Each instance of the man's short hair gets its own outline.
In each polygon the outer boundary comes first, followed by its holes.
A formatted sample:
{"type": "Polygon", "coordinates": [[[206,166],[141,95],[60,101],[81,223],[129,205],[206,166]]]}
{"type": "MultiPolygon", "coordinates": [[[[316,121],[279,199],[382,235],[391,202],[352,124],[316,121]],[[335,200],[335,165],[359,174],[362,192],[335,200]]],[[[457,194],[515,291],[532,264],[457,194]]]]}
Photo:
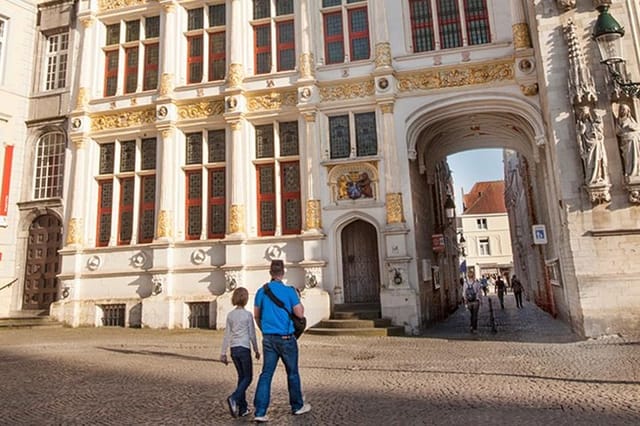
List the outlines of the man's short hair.
{"type": "Polygon", "coordinates": [[[272,260],[269,271],[271,276],[282,276],[284,273],[284,264],[283,260],[277,259],[276,260],[272,260]]]}

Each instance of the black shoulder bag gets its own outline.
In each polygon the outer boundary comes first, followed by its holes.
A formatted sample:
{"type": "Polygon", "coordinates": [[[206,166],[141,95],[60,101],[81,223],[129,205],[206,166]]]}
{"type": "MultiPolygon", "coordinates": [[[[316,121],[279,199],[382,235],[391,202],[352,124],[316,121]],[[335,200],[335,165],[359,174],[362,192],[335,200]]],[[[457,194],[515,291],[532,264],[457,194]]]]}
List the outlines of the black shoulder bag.
{"type": "Polygon", "coordinates": [[[298,317],[287,309],[285,307],[282,301],[277,298],[269,288],[268,283],[263,286],[266,295],[279,307],[287,312],[294,325],[294,335],[298,340],[305,330],[306,329],[307,321],[305,317],[301,318],[298,317]]]}

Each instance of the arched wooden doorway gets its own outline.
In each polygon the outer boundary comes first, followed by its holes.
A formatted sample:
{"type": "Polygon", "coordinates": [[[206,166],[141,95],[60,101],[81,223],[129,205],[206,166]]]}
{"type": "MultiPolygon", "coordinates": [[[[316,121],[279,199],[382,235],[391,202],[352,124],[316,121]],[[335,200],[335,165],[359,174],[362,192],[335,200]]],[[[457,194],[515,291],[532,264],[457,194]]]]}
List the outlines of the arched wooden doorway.
{"type": "Polygon", "coordinates": [[[380,303],[380,286],[379,265],[377,232],[374,226],[362,220],[357,220],[346,226],[341,233],[344,303],[380,303]]]}
{"type": "Polygon", "coordinates": [[[38,310],[49,309],[50,304],[56,300],[58,292],[58,282],[57,275],[60,271],[60,258],[58,251],[62,245],[62,221],[52,214],[45,214],[34,219],[29,229],[22,309],[27,310],[38,310]]]}

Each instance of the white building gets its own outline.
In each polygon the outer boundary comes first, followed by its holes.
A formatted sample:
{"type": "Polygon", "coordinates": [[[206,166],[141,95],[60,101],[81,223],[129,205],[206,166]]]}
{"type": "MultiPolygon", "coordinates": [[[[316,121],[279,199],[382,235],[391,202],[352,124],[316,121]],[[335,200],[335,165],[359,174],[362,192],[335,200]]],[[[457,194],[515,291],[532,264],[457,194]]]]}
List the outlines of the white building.
{"type": "Polygon", "coordinates": [[[505,181],[491,181],[487,182],[476,182],[469,192],[463,195],[464,209],[461,215],[461,227],[466,243],[466,266],[468,270],[473,270],[477,277],[494,275],[495,276],[502,276],[508,280],[511,276],[513,271],[513,263],[512,244],[510,236],[509,219],[504,201],[505,181]]]}
{"type": "MultiPolygon", "coordinates": [[[[454,227],[444,213],[445,200],[452,190],[446,155],[474,148],[500,148],[517,152],[515,170],[524,186],[507,189],[527,202],[517,220],[547,225],[548,244],[534,248],[524,245],[514,252],[517,267],[539,284],[538,300],[585,336],[640,329],[640,266],[632,259],[640,240],[640,210],[635,181],[625,176],[614,128],[621,103],[636,105],[629,96],[620,96],[597,57],[590,35],[595,21],[606,9],[568,1],[354,0],[55,0],[38,3],[41,11],[60,9],[66,21],[27,26],[33,58],[30,115],[9,109],[24,119],[29,130],[8,139],[26,147],[11,175],[24,186],[10,195],[8,227],[2,237],[15,251],[15,261],[0,263],[4,276],[19,280],[0,296],[8,313],[40,308],[73,326],[114,324],[155,327],[219,326],[230,306],[229,290],[240,284],[254,293],[266,279],[270,259],[284,259],[289,282],[305,289],[302,297],[312,323],[329,316],[334,305],[357,303],[378,304],[382,315],[412,334],[445,315],[457,305],[458,254],[454,227]],[[603,127],[600,153],[606,153],[609,169],[593,173],[577,142],[585,125],[603,127]],[[62,59],[64,52],[42,48],[67,31],[67,75],[60,87],[50,87],[42,64],[62,59]],[[64,135],[64,156],[38,147],[60,147],[64,135]],[[30,254],[50,251],[51,257],[36,261],[30,254]],[[53,305],[48,297],[51,283],[56,291],[53,305]],[[63,169],[63,185],[52,183],[63,169]]],[[[610,12],[628,29],[624,41],[629,76],[638,81],[638,5],[634,1],[595,2],[612,3],[610,12]]],[[[10,19],[3,1],[0,16],[10,19]]]]}

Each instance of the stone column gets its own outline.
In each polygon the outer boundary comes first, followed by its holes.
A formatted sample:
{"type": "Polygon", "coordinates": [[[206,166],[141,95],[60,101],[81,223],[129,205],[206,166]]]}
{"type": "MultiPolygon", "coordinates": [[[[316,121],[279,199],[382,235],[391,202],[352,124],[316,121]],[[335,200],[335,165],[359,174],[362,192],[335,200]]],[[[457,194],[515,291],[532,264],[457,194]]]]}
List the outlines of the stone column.
{"type": "Polygon", "coordinates": [[[168,241],[172,240],[175,234],[174,200],[176,191],[175,182],[175,161],[177,154],[175,151],[175,127],[168,127],[160,130],[159,146],[159,167],[156,174],[157,178],[158,192],[159,196],[157,209],[158,213],[156,227],[156,240],[161,241],[168,241]]]}
{"type": "Polygon", "coordinates": [[[229,58],[230,62],[227,74],[227,83],[229,88],[238,88],[241,86],[244,75],[244,68],[242,62],[242,55],[244,51],[243,38],[243,33],[242,28],[244,28],[242,20],[242,15],[241,0],[231,0],[231,25],[226,28],[229,28],[230,48],[229,58]]]}
{"type": "Polygon", "coordinates": [[[73,192],[71,193],[70,212],[70,218],[67,227],[66,247],[79,249],[83,247],[85,231],[84,226],[84,219],[85,213],[82,208],[85,204],[85,199],[87,191],[86,185],[87,179],[85,167],[87,163],[86,156],[86,147],[89,139],[86,135],[78,135],[70,137],[73,145],[72,153],[73,163],[71,173],[71,180],[73,183],[73,192]]]}
{"type": "Polygon", "coordinates": [[[177,14],[175,13],[176,5],[173,1],[162,3],[163,12],[161,15],[161,22],[163,30],[160,43],[162,48],[161,61],[159,65],[159,92],[160,96],[171,96],[175,85],[176,66],[180,63],[177,57],[177,52],[178,36],[175,31],[179,26],[177,20],[177,14]]]}
{"type": "Polygon", "coordinates": [[[91,98],[91,80],[95,74],[93,70],[93,66],[94,62],[93,58],[96,47],[94,44],[95,23],[96,19],[89,15],[79,18],[83,28],[81,40],[82,40],[81,50],[79,55],[80,61],[78,65],[78,72],[79,80],[74,111],[87,111],[88,103],[91,98]]]}
{"type": "Polygon", "coordinates": [[[311,20],[311,9],[309,6],[309,0],[300,0],[299,28],[300,38],[300,55],[299,62],[300,80],[313,80],[315,73],[315,65],[314,58],[311,47],[312,45],[311,20]]]}
{"type": "Polygon", "coordinates": [[[537,95],[538,91],[537,75],[535,71],[536,65],[529,30],[524,11],[524,7],[523,0],[515,0],[511,2],[512,6],[511,10],[512,26],[513,44],[515,51],[515,60],[516,80],[520,87],[521,92],[526,96],[533,96],[537,95]]]}
{"type": "Polygon", "coordinates": [[[229,145],[229,153],[231,168],[230,174],[232,183],[231,187],[230,202],[231,200],[229,219],[229,234],[240,237],[245,234],[245,226],[246,222],[245,215],[245,190],[246,177],[243,172],[246,167],[244,147],[242,141],[242,120],[231,121],[231,142],[229,145]]]}

